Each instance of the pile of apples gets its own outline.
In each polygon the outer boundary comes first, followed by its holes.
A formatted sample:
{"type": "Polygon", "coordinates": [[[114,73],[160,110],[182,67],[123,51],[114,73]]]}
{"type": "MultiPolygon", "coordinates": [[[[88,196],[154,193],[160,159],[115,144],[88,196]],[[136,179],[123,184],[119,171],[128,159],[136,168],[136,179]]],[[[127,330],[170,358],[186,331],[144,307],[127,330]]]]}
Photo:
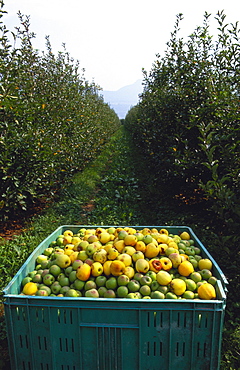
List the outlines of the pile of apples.
{"type": "Polygon", "coordinates": [[[201,250],[195,245],[189,233],[185,231],[178,234],[169,234],[167,229],[151,229],[144,227],[138,230],[131,227],[110,227],[106,228],[99,227],[90,229],[82,228],[75,235],[71,230],[67,230],[54,241],[37,257],[35,270],[30,272],[22,281],[21,295],[27,295],[65,297],[120,298],[147,299],[216,299],[215,285],[218,279],[212,275],[212,263],[210,259],[201,257],[201,250]]]}

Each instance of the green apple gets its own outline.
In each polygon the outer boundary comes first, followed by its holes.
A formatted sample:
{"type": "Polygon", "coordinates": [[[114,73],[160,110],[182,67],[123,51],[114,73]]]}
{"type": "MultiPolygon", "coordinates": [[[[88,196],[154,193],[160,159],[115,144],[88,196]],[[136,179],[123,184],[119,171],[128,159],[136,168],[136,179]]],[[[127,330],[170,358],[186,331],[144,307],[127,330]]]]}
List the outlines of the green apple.
{"type": "Polygon", "coordinates": [[[59,267],[64,268],[65,268],[71,265],[71,261],[68,255],[62,253],[62,254],[57,255],[56,259],[55,260],[55,265],[56,263],[59,267]]]}
{"type": "Polygon", "coordinates": [[[209,270],[205,268],[200,271],[199,272],[201,275],[203,280],[207,280],[212,276],[212,272],[209,270]]]}
{"type": "Polygon", "coordinates": [[[116,289],[118,284],[117,283],[117,278],[115,277],[111,277],[107,279],[105,285],[107,289],[116,289]]]}
{"type": "Polygon", "coordinates": [[[194,292],[197,288],[197,285],[195,281],[189,278],[185,280],[186,288],[187,290],[192,291],[194,292]]]}
{"type": "Polygon", "coordinates": [[[71,288],[68,286],[65,286],[61,287],[59,294],[63,294],[65,297],[66,292],[71,288]]]}
{"type": "Polygon", "coordinates": [[[87,254],[87,255],[91,257],[98,249],[98,245],[95,243],[91,243],[86,247],[85,251],[87,254]]]}
{"type": "Polygon", "coordinates": [[[49,257],[52,253],[53,253],[54,249],[53,247],[49,247],[45,249],[43,253],[44,255],[49,257]]]}
{"type": "Polygon", "coordinates": [[[137,251],[132,254],[132,258],[133,262],[135,262],[139,259],[144,259],[144,253],[141,251],[137,251]]]}
{"type": "Polygon", "coordinates": [[[146,234],[146,236],[145,234],[142,240],[146,245],[152,243],[153,242],[153,238],[150,234],[146,234]]]}
{"type": "Polygon", "coordinates": [[[78,254],[77,259],[78,259],[84,262],[84,261],[88,259],[89,256],[85,250],[81,250],[78,254]]]}
{"type": "Polygon", "coordinates": [[[29,276],[26,276],[22,281],[21,283],[22,285],[23,286],[29,282],[33,281],[31,280],[33,279],[29,276]]]}
{"type": "Polygon", "coordinates": [[[149,270],[146,274],[146,276],[150,276],[153,282],[155,280],[156,282],[156,272],[149,270]]]}
{"type": "Polygon", "coordinates": [[[208,283],[212,284],[213,286],[216,285],[218,279],[216,277],[212,276],[208,279],[208,283]]]}
{"type": "Polygon", "coordinates": [[[100,275],[96,277],[95,282],[98,287],[105,286],[106,280],[107,282],[107,277],[103,275],[100,275]]]}
{"type": "Polygon", "coordinates": [[[171,292],[167,292],[165,296],[166,299],[178,299],[177,295],[175,293],[171,292]]]}
{"type": "Polygon", "coordinates": [[[140,279],[145,275],[141,274],[143,273],[137,272],[135,273],[133,279],[134,277],[134,280],[140,281],[140,279]]]}
{"type": "Polygon", "coordinates": [[[138,299],[142,299],[142,294],[138,291],[134,293],[137,300],[138,299]]]}
{"type": "Polygon", "coordinates": [[[152,280],[150,276],[146,275],[144,275],[144,276],[140,278],[139,283],[140,281],[140,285],[146,285],[150,286],[152,282],[152,280]]]}
{"type": "Polygon", "coordinates": [[[60,268],[61,267],[55,264],[54,264],[50,266],[49,269],[49,273],[50,273],[55,277],[56,277],[61,273],[62,269],[60,268]]]}
{"type": "Polygon", "coordinates": [[[69,286],[70,282],[68,277],[64,275],[65,276],[61,276],[59,280],[59,284],[63,287],[64,286],[69,286]]]}
{"type": "Polygon", "coordinates": [[[80,280],[77,278],[73,283],[75,289],[80,291],[81,290],[84,288],[85,282],[81,280],[80,280]]]}
{"type": "Polygon", "coordinates": [[[139,291],[141,294],[141,295],[145,296],[149,296],[151,293],[151,289],[149,285],[142,285],[139,290],[139,291]]]}
{"type": "Polygon", "coordinates": [[[151,292],[150,296],[152,300],[153,299],[164,299],[165,297],[165,295],[161,292],[156,290],[156,291],[151,292]]]}
{"type": "Polygon", "coordinates": [[[137,292],[140,288],[140,284],[139,281],[138,281],[134,279],[132,279],[127,285],[127,286],[129,290],[129,292],[133,292],[133,293],[137,292]]]}
{"type": "Polygon", "coordinates": [[[140,233],[142,232],[138,232],[134,234],[137,238],[138,241],[142,241],[144,237],[144,234],[140,233]]]}
{"type": "Polygon", "coordinates": [[[150,286],[152,291],[159,290],[157,289],[161,286],[160,285],[155,279],[154,282],[153,280],[150,286]]]}
{"type": "Polygon", "coordinates": [[[194,256],[197,261],[199,262],[202,258],[200,255],[195,254],[195,256],[194,256]]]}
{"type": "Polygon", "coordinates": [[[170,290],[169,286],[162,286],[160,285],[157,290],[164,294],[164,295],[170,290]]]}
{"type": "Polygon", "coordinates": [[[127,297],[129,291],[128,290],[127,286],[119,286],[117,289],[117,296],[120,298],[126,298],[126,295],[127,297]]]}
{"type": "Polygon", "coordinates": [[[71,272],[68,277],[70,282],[71,283],[72,283],[76,280],[77,276],[76,274],[78,273],[74,270],[72,271],[71,272]]]}
{"type": "Polygon", "coordinates": [[[56,281],[49,287],[51,288],[51,292],[56,295],[60,292],[61,288],[62,288],[58,281],[56,281]]]}
{"type": "Polygon", "coordinates": [[[59,246],[63,246],[63,243],[64,237],[62,234],[61,236],[57,237],[56,242],[57,245],[59,246]]]}
{"type": "Polygon", "coordinates": [[[182,297],[186,299],[194,299],[195,297],[195,295],[193,291],[187,290],[183,293],[182,297]]]}
{"type": "Polygon", "coordinates": [[[47,256],[43,254],[42,254],[37,257],[36,262],[37,264],[41,264],[42,261],[48,261],[48,256],[47,256]]]}
{"type": "Polygon", "coordinates": [[[190,275],[190,279],[191,279],[196,283],[201,281],[202,279],[202,277],[200,273],[195,271],[196,272],[191,273],[190,275]]]}
{"type": "Polygon", "coordinates": [[[119,240],[123,240],[128,234],[126,230],[121,230],[118,232],[118,236],[117,236],[119,240]]]}
{"type": "Polygon", "coordinates": [[[202,250],[198,247],[194,246],[193,249],[194,247],[195,255],[200,255],[201,251],[202,250]]]}
{"type": "Polygon", "coordinates": [[[47,274],[49,273],[49,269],[44,269],[41,274],[42,278],[47,274]]]}
{"type": "Polygon", "coordinates": [[[168,257],[171,260],[173,268],[177,268],[180,264],[182,261],[181,257],[179,253],[174,252],[174,253],[169,254],[168,257]]]}
{"type": "Polygon", "coordinates": [[[193,266],[195,270],[196,269],[198,268],[198,262],[195,258],[195,255],[193,258],[193,255],[190,259],[189,257],[189,263],[190,261],[193,266]]]}
{"type": "Polygon", "coordinates": [[[195,251],[193,247],[189,246],[190,247],[186,247],[185,250],[185,254],[191,256],[195,256],[195,251]]]}
{"type": "Polygon", "coordinates": [[[79,296],[78,292],[74,289],[71,289],[67,290],[67,291],[65,295],[65,297],[79,297],[79,296]]]}
{"type": "Polygon", "coordinates": [[[125,297],[127,298],[132,299],[138,299],[138,296],[137,298],[136,293],[132,292],[128,293],[129,294],[125,297]]]}

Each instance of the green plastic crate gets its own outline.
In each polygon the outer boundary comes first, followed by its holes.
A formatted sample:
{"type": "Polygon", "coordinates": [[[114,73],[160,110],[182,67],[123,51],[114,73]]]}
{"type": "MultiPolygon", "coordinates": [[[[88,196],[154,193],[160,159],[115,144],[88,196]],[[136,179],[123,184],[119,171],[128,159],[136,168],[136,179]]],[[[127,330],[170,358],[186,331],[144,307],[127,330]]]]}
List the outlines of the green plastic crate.
{"type": "MultiPolygon", "coordinates": [[[[4,290],[5,302],[5,312],[12,370],[87,370],[91,368],[103,370],[169,370],[177,368],[187,370],[218,370],[220,365],[221,345],[223,325],[226,302],[227,280],[217,264],[190,228],[185,226],[147,226],[150,228],[167,228],[171,234],[188,230],[197,245],[202,249],[202,256],[212,259],[213,264],[213,273],[218,279],[216,300],[207,301],[199,300],[146,300],[90,298],[67,298],[27,296],[19,296],[21,281],[35,266],[35,259],[54,240],[67,229],[71,229],[75,234],[81,227],[90,228],[95,228],[99,226],[71,225],[66,225],[58,228],[37,247],[4,290]]],[[[132,226],[139,229],[145,226],[132,226]]]]}

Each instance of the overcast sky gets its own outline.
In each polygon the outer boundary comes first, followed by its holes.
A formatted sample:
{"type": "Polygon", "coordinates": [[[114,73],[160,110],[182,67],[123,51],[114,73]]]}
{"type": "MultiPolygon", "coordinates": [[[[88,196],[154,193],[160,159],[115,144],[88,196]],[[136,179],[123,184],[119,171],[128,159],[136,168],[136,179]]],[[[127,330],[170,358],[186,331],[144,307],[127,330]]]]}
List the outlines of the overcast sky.
{"type": "Polygon", "coordinates": [[[37,34],[33,44],[34,48],[45,50],[45,36],[49,34],[54,53],[62,50],[62,44],[66,43],[66,49],[74,59],[80,61],[80,67],[86,69],[85,76],[88,81],[93,81],[105,90],[116,90],[126,85],[133,84],[137,79],[142,79],[142,67],[149,72],[158,52],[163,55],[178,13],[183,13],[184,19],[181,23],[181,35],[185,38],[194,31],[196,27],[202,25],[205,11],[212,14],[211,19],[212,27],[216,31],[217,23],[214,17],[218,11],[225,10],[227,23],[234,23],[240,20],[240,2],[233,0],[207,0],[193,1],[185,0],[179,1],[143,0],[21,0],[4,0],[5,4],[4,9],[8,14],[4,16],[3,21],[9,30],[14,30],[14,27],[19,25],[17,13],[19,9],[22,14],[30,15],[31,31],[37,34]]]}

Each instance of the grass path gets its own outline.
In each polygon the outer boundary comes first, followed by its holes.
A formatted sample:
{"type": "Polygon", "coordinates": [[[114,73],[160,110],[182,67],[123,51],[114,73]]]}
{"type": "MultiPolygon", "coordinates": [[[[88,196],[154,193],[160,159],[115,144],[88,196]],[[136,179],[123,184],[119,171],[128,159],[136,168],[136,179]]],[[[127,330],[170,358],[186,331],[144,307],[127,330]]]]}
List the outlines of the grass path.
{"type": "MultiPolygon", "coordinates": [[[[152,174],[141,156],[141,152],[135,147],[134,140],[122,126],[110,140],[99,157],[85,168],[81,173],[77,173],[60,191],[59,198],[42,212],[30,221],[23,232],[12,240],[0,240],[0,264],[2,273],[0,277],[0,289],[3,289],[12,278],[31,252],[37,247],[39,243],[60,225],[127,225],[131,226],[146,225],[186,225],[192,228],[206,246],[213,245],[213,249],[209,250],[215,259],[215,242],[211,240],[206,212],[199,208],[199,204],[184,204],[173,198],[168,194],[168,189],[163,189],[161,182],[156,183],[152,174]]],[[[227,366],[227,359],[232,363],[232,356],[237,356],[237,351],[239,340],[239,332],[237,326],[235,331],[228,330],[223,337],[223,343],[225,363],[222,369],[237,370],[227,366]]],[[[0,368],[8,369],[2,365],[7,362],[7,344],[3,311],[0,309],[0,351],[3,359],[2,364],[0,359],[0,368]]],[[[234,307],[232,313],[234,321],[234,307]]]]}

